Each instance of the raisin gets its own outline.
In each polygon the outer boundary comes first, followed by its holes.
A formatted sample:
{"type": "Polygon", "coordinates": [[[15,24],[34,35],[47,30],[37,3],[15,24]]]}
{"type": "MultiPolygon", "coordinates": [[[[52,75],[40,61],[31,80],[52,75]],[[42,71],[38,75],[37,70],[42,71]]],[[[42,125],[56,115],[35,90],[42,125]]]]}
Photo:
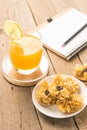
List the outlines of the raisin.
{"type": "Polygon", "coordinates": [[[49,93],[49,91],[47,90],[45,90],[45,95],[48,95],[49,93]]]}
{"type": "Polygon", "coordinates": [[[58,86],[55,88],[59,91],[63,89],[63,87],[62,86],[58,86]]]}
{"type": "Polygon", "coordinates": [[[82,73],[87,72],[87,68],[84,68],[82,71],[82,73]]]}

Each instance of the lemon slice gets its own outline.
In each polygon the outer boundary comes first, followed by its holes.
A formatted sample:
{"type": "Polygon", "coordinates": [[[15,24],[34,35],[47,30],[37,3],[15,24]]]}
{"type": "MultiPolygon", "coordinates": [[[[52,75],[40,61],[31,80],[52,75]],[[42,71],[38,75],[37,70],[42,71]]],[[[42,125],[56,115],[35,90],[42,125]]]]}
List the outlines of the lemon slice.
{"type": "Polygon", "coordinates": [[[22,36],[23,31],[22,30],[20,26],[19,26],[17,22],[11,20],[7,20],[4,24],[4,30],[7,35],[11,38],[16,40],[21,38],[22,36]]]}
{"type": "Polygon", "coordinates": [[[22,48],[18,43],[14,42],[13,45],[14,43],[13,50],[14,52],[19,55],[24,55],[24,52],[22,48]]]}

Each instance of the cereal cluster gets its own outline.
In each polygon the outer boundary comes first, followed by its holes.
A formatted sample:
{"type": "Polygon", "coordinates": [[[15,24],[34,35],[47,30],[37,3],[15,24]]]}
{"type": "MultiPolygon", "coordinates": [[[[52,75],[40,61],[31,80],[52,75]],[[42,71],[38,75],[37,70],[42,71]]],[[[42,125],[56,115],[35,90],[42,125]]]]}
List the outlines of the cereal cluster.
{"type": "Polygon", "coordinates": [[[42,106],[46,106],[50,105],[55,104],[57,105],[59,110],[64,113],[72,113],[78,111],[83,105],[83,100],[81,95],[79,94],[80,88],[79,84],[73,79],[69,77],[65,77],[60,74],[57,74],[54,78],[52,82],[50,84],[45,80],[40,84],[39,85],[37,90],[36,91],[36,98],[39,104],[44,105],[42,106]]]}
{"type": "Polygon", "coordinates": [[[74,67],[74,71],[73,72],[75,76],[76,77],[81,80],[83,81],[87,81],[87,64],[79,65],[78,64],[74,67]]]}

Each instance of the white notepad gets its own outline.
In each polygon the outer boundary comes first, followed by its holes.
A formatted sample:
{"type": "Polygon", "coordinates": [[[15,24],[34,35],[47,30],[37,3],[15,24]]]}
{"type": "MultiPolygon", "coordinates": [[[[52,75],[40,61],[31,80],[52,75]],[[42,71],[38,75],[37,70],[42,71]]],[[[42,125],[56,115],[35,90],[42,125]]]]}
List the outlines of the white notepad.
{"type": "Polygon", "coordinates": [[[83,13],[76,9],[72,8],[62,15],[54,19],[46,25],[40,28],[38,31],[41,33],[42,41],[44,44],[44,46],[53,51],[64,58],[68,60],[74,55],[84,48],[85,47],[87,46],[87,27],[83,30],[76,36],[71,40],[63,47],[62,48],[62,44],[74,34],[84,25],[87,23],[87,15],[83,13]]]}

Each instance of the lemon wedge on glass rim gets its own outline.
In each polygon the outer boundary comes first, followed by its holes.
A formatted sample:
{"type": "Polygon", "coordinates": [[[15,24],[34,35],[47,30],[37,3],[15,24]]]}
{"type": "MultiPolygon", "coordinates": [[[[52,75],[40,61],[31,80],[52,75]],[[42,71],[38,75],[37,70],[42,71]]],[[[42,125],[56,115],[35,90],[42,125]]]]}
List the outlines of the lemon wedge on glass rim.
{"type": "Polygon", "coordinates": [[[17,22],[16,21],[8,20],[4,22],[4,30],[7,35],[12,39],[17,40],[21,38],[23,33],[23,32],[21,28],[17,22]]]}

